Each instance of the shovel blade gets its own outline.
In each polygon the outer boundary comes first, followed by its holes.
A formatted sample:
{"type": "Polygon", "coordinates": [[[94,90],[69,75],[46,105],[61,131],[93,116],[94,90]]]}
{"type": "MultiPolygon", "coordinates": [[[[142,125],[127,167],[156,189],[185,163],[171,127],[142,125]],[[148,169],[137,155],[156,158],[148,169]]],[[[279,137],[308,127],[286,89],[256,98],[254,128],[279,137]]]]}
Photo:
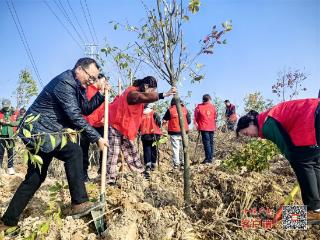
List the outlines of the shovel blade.
{"type": "Polygon", "coordinates": [[[91,211],[92,218],[94,222],[94,224],[98,234],[101,235],[105,232],[107,228],[106,225],[104,218],[104,214],[105,212],[103,208],[102,208],[95,210],[91,211]]]}

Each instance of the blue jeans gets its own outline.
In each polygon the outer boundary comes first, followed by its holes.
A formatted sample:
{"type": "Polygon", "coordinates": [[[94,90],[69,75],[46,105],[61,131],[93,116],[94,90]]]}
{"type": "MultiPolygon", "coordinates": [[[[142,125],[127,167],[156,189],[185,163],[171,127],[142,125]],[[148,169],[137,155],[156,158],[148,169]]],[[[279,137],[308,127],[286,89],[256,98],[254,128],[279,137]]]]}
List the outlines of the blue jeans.
{"type": "Polygon", "coordinates": [[[214,132],[212,131],[201,131],[202,140],[204,148],[205,154],[205,160],[212,162],[214,155],[214,141],[213,136],[214,138],[214,132]]]}

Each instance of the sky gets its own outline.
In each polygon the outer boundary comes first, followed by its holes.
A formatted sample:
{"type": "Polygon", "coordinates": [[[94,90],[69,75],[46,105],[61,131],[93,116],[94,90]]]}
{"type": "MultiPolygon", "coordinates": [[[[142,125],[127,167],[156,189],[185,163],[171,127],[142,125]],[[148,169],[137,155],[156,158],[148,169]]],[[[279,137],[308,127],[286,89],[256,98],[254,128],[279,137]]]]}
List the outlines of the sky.
{"type": "MultiPolygon", "coordinates": [[[[191,107],[200,102],[203,94],[215,95],[223,99],[228,99],[239,107],[240,114],[243,108],[243,98],[249,93],[261,91],[264,97],[273,99],[277,102],[277,98],[271,91],[271,87],[276,81],[279,71],[290,68],[303,70],[308,76],[305,82],[306,91],[301,94],[299,98],[317,97],[320,86],[320,0],[201,0],[200,11],[194,15],[190,14],[190,21],[184,25],[185,41],[188,51],[194,54],[200,49],[199,40],[209,33],[213,25],[218,25],[231,18],[234,29],[226,34],[228,44],[219,46],[212,55],[201,56],[197,61],[204,64],[203,72],[206,77],[202,82],[193,84],[187,79],[179,87],[180,95],[186,95],[191,89],[192,97],[188,100],[191,107]]],[[[0,98],[10,98],[14,102],[12,94],[16,88],[20,71],[26,68],[31,71],[35,79],[37,79],[8,7],[7,1],[13,11],[15,9],[40,76],[44,85],[57,75],[64,71],[73,67],[77,59],[84,56],[84,43],[93,43],[89,29],[101,49],[107,42],[113,46],[123,47],[135,41],[134,34],[119,30],[115,31],[109,21],[128,22],[133,25],[140,24],[145,16],[145,12],[140,0],[119,0],[115,1],[99,0],[48,0],[44,1],[28,0],[13,0],[14,8],[10,1],[0,0],[0,30],[1,42],[0,46],[1,58],[0,98]],[[69,14],[71,20],[80,37],[76,32],[68,20],[61,11],[60,2],[69,14]],[[86,12],[86,2],[91,16],[86,13],[90,28],[86,22],[81,5],[86,12]],[[80,27],[76,24],[76,17],[78,20],[80,27]],[[72,39],[67,31],[74,35],[72,39]],[[71,15],[71,7],[75,14],[71,15]],[[48,5],[56,15],[51,12],[48,5]]],[[[107,63],[104,70],[112,76],[112,83],[116,82],[116,75],[113,68],[107,63]]],[[[170,86],[159,78],[159,92],[168,90],[170,86]]],[[[153,73],[140,70],[135,77],[140,78],[153,73]]],[[[144,0],[145,4],[151,7],[155,5],[156,0],[144,0]]]]}

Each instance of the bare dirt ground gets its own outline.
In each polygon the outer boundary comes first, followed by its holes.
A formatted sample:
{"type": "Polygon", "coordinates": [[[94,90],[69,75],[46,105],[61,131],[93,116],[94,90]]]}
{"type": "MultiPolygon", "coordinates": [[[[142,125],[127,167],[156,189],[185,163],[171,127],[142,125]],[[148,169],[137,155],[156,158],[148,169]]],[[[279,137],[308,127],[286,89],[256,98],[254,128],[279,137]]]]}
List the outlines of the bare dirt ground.
{"type": "MultiPolygon", "coordinates": [[[[106,220],[108,227],[106,236],[98,237],[89,217],[76,220],[62,214],[61,222],[53,220],[45,213],[50,204],[50,187],[54,185],[56,181],[66,181],[62,163],[54,161],[49,172],[47,179],[31,201],[21,217],[19,230],[3,239],[32,239],[32,234],[39,233],[34,239],[72,239],[76,240],[89,239],[134,240],[207,239],[320,239],[320,226],[308,226],[308,230],[284,230],[281,222],[269,229],[261,227],[248,229],[244,229],[241,225],[241,219],[249,217],[242,214],[244,209],[264,208],[276,210],[290,191],[295,181],[294,175],[285,159],[279,157],[273,160],[270,169],[261,173],[238,171],[229,171],[222,166],[221,162],[232,150],[241,145],[232,135],[220,133],[216,137],[216,162],[211,165],[202,165],[198,163],[204,159],[201,142],[197,151],[195,151],[196,134],[190,135],[190,157],[195,156],[191,169],[191,205],[192,213],[188,214],[184,211],[183,194],[183,170],[173,170],[171,166],[171,152],[169,144],[163,145],[160,150],[161,154],[159,169],[152,172],[150,180],[146,180],[142,176],[132,173],[125,166],[120,172],[117,186],[107,186],[106,220]],[[38,228],[39,224],[49,222],[48,233],[42,235],[38,228]]],[[[14,192],[24,178],[26,167],[17,160],[16,169],[18,173],[14,177],[3,173],[0,177],[0,213],[4,212],[14,192]]],[[[56,197],[56,201],[62,206],[70,204],[70,197],[67,189],[62,189],[56,197]]],[[[88,183],[87,189],[92,200],[97,199],[99,195],[99,183],[88,183]]],[[[89,173],[92,178],[96,177],[97,166],[92,166],[89,173]]],[[[299,195],[295,199],[295,204],[303,204],[299,195]]]]}

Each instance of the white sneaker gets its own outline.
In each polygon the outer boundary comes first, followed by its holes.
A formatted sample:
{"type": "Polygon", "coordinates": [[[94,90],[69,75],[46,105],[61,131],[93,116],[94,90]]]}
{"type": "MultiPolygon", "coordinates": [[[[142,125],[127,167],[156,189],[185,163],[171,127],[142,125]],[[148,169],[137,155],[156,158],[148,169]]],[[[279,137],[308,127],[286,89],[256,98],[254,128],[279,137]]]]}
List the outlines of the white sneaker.
{"type": "Polygon", "coordinates": [[[14,175],[16,173],[14,168],[12,167],[7,169],[7,173],[10,175],[14,175]]]}

